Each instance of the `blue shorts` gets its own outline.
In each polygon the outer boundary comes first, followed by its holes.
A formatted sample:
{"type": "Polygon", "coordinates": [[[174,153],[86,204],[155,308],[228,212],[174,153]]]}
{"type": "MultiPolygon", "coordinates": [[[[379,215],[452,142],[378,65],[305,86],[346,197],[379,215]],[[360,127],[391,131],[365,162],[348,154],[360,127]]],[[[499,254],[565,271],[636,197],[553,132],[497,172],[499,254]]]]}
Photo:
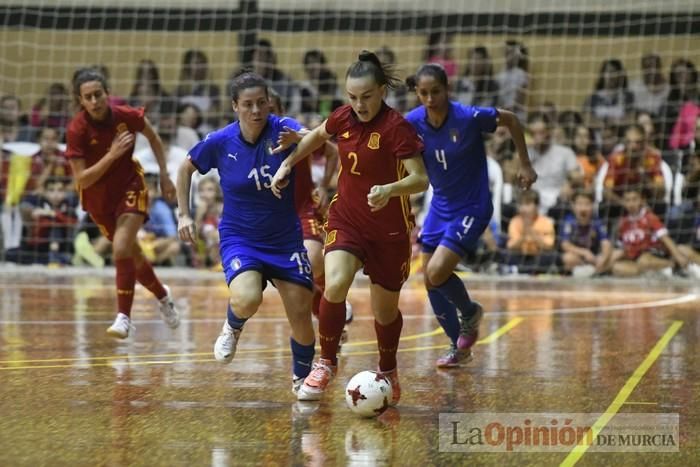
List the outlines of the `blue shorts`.
{"type": "Polygon", "coordinates": [[[477,249],[478,240],[489,225],[491,219],[482,217],[473,216],[468,213],[463,212],[458,217],[444,218],[437,214],[431,209],[425,218],[418,241],[422,246],[422,251],[426,253],[432,253],[441,245],[453,251],[461,257],[477,249]]]}
{"type": "Polygon", "coordinates": [[[263,286],[269,281],[276,279],[297,284],[313,290],[313,283],[311,269],[306,250],[302,244],[287,251],[261,249],[251,245],[243,245],[237,242],[228,242],[222,241],[220,248],[222,263],[227,285],[240,273],[250,270],[259,271],[263,277],[263,286]]]}

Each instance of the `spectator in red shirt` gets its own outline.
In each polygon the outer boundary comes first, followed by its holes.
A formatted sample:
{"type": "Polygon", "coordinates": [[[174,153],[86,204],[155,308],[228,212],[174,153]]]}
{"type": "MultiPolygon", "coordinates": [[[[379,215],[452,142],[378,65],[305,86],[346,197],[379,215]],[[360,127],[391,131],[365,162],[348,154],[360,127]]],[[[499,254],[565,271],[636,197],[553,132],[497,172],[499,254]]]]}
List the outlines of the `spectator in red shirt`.
{"type": "Polygon", "coordinates": [[[612,273],[617,276],[637,276],[648,271],[671,270],[674,264],[684,268],[688,265],[688,259],[682,254],[668,234],[666,227],[656,215],[647,208],[641,187],[631,185],[626,188],[623,197],[623,201],[627,214],[620,222],[618,229],[619,248],[613,252],[612,261],[612,273]]]}

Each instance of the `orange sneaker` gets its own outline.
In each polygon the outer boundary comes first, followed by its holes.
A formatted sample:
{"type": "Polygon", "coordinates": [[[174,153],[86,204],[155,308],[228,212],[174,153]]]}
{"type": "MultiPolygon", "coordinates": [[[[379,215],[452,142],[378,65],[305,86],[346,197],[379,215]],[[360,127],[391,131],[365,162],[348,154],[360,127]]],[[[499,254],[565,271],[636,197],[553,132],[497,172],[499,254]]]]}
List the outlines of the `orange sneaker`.
{"type": "Polygon", "coordinates": [[[305,401],[310,401],[319,400],[325,391],[329,383],[336,373],[337,367],[331,364],[331,360],[320,358],[318,362],[314,363],[311,371],[298,390],[297,395],[298,400],[305,401]]]}
{"type": "Polygon", "coordinates": [[[397,405],[400,399],[401,395],[401,389],[399,381],[398,372],[396,367],[395,369],[388,371],[384,371],[378,370],[378,373],[387,378],[391,384],[392,390],[392,399],[389,405],[393,407],[397,405]]]}

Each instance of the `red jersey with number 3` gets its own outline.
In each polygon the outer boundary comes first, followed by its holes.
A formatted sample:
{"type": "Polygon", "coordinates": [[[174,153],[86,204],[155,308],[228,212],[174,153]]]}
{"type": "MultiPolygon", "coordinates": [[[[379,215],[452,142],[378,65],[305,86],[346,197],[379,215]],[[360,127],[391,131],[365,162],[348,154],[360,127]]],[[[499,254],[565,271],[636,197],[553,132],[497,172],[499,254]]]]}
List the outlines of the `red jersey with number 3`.
{"type": "Polygon", "coordinates": [[[367,200],[367,196],[374,185],[383,185],[398,181],[408,175],[401,161],[419,155],[423,150],[423,144],[412,125],[408,123],[400,113],[383,103],[379,112],[371,121],[365,123],[358,120],[350,105],[345,105],[335,110],[327,120],[325,129],[330,135],[335,135],[338,146],[340,169],[338,180],[338,191],[330,204],[328,225],[333,226],[336,219],[341,223],[350,224],[360,231],[369,239],[382,241],[402,238],[409,235],[414,225],[414,221],[408,196],[392,197],[386,206],[376,212],[372,212],[367,200]]]}
{"type": "MultiPolygon", "coordinates": [[[[110,116],[103,122],[98,122],[92,119],[85,110],[80,111],[68,125],[66,159],[85,159],[85,168],[91,167],[107,154],[117,134],[125,132],[135,133],[143,131],[145,125],[144,108],[134,108],[127,106],[111,106],[110,116]]],[[[101,178],[90,186],[84,189],[78,186],[80,192],[82,205],[85,210],[95,214],[112,212],[123,198],[126,188],[135,177],[142,177],[142,170],[139,164],[133,158],[133,146],[110,166],[101,178]]]]}
{"type": "Polygon", "coordinates": [[[666,252],[666,247],[659,239],[668,233],[667,229],[657,216],[646,208],[644,208],[636,215],[628,215],[620,221],[619,232],[619,237],[621,241],[626,258],[635,259],[645,252],[651,251],[666,252]]]}

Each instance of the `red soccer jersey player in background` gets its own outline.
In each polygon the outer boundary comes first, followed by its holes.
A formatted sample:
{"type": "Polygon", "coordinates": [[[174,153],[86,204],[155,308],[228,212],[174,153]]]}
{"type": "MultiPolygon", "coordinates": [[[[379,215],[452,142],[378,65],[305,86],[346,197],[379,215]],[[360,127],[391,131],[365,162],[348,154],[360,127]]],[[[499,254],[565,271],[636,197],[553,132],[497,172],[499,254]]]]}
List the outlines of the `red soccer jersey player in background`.
{"type": "Polygon", "coordinates": [[[148,139],[159,163],[161,187],[165,200],[175,201],[175,187],[168,175],[162,143],[144,115],[144,110],[110,104],[107,84],[103,75],[94,69],[88,68],[75,72],[73,85],[75,94],[82,109],[68,125],[66,156],[70,162],[80,195],[83,208],[89,213],[102,232],[113,244],[113,258],[116,269],[117,303],[117,317],[106,333],[119,338],[127,338],[131,325],[130,315],[133,299],[134,287],[136,279],[158,298],[160,311],[165,322],[172,328],[179,326],[179,317],[169,290],[157,279],[151,266],[144,257],[136,241],[137,232],[147,218],[148,194],[140,165],[132,159],[136,132],[142,132],[148,139]]]}
{"type": "Polygon", "coordinates": [[[362,51],[357,62],[350,66],[346,75],[346,90],[351,104],[337,108],[325,122],[304,137],[293,154],[287,158],[273,178],[272,189],[278,195],[294,165],[335,134],[341,166],[338,182],[338,192],[331,201],[326,228],[325,257],[326,286],[320,307],[319,330],[321,356],[297,394],[300,400],[315,400],[320,398],[336,371],[338,343],[344,326],[345,301],[356,272],[363,267],[371,282],[370,288],[379,352],[379,371],[391,381],[393,392],[391,405],[395,405],[400,397],[396,355],[402,324],[402,317],[398,308],[399,292],[409,273],[411,248],[410,235],[413,225],[408,195],[426,190],[428,181],[421,155],[423,145],[412,126],[397,112],[386,105],[383,99],[387,87],[400,83],[372,52],[362,51]]]}

